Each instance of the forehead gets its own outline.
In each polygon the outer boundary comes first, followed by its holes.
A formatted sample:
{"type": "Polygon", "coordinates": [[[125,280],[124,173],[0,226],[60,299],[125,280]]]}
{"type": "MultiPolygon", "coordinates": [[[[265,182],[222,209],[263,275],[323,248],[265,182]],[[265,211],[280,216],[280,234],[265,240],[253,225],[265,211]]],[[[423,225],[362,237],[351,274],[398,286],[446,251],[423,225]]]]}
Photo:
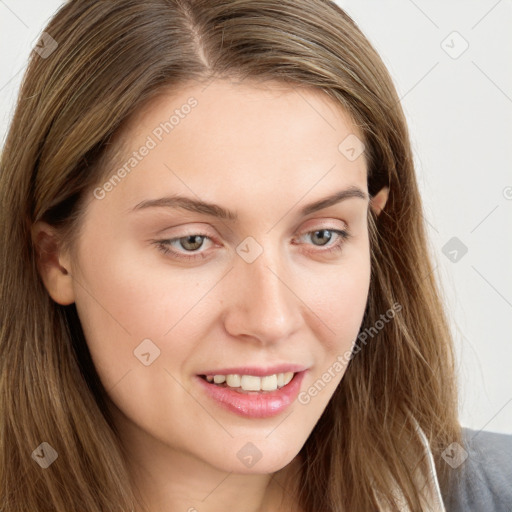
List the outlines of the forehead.
{"type": "Polygon", "coordinates": [[[366,164],[364,151],[357,159],[347,158],[345,140],[362,142],[362,134],[342,108],[323,91],[313,88],[301,88],[277,82],[254,83],[245,81],[237,83],[227,80],[215,80],[208,84],[188,83],[162,93],[148,102],[129,119],[117,141],[122,147],[111,169],[111,176],[124,165],[123,180],[112,195],[119,200],[132,203],[152,197],[158,192],[191,192],[206,200],[224,197],[230,193],[258,195],[286,190],[289,197],[298,200],[309,190],[316,186],[323,191],[355,185],[366,191],[366,164]]]}

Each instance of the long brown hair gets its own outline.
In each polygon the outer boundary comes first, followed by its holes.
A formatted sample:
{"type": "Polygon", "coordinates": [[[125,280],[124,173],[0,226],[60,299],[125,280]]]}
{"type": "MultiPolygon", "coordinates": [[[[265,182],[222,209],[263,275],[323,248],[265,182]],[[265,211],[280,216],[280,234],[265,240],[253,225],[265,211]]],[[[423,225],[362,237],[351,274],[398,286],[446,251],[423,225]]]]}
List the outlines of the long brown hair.
{"type": "Polygon", "coordinates": [[[113,142],[129,116],[157,94],[195,80],[205,81],[217,77],[280,81],[292,87],[313,87],[323,91],[348,113],[364,135],[368,173],[368,191],[373,197],[384,185],[390,188],[389,200],[379,217],[370,211],[371,284],[361,332],[374,327],[384,313],[398,303],[402,308],[352,357],[342,381],[302,449],[304,461],[300,484],[300,502],[305,512],[375,511],[374,489],[397,511],[391,488],[398,484],[412,510],[420,510],[419,490],[412,477],[412,460],[407,453],[421,453],[414,421],[421,427],[431,446],[442,490],[448,487],[449,471],[440,454],[447,445],[461,439],[451,334],[443,309],[440,285],[435,280],[405,118],[395,88],[382,60],[351,18],[339,6],[327,0],[134,0],[112,1],[72,0],[63,5],[45,28],[48,54],[32,53],[0,161],[0,508],[4,512],[48,511],[127,512],[139,506],[128,474],[125,453],[105,404],[105,394],[90,357],[74,304],[65,307],[52,301],[36,269],[37,254],[29,229],[39,219],[58,227],[64,245],[73,247],[91,190],[104,178],[118,146],[113,142]],[[60,459],[43,471],[30,455],[45,441],[56,451],[60,459]]]}

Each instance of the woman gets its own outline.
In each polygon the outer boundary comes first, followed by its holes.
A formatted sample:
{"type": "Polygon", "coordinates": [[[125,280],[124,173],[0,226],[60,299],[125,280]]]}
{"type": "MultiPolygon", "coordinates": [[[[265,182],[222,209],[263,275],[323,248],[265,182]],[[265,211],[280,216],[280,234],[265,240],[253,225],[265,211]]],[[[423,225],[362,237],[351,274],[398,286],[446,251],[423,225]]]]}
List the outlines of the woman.
{"type": "MultiPolygon", "coordinates": [[[[430,260],[406,123],[394,86],[379,56],[351,19],[335,4],[322,0],[203,1],[169,0],[79,1],[66,2],[46,27],[41,44],[32,55],[2,157],[0,178],[1,214],[1,510],[62,511],[295,511],[446,510],[466,506],[471,432],[458,424],[452,341],[430,260]]],[[[483,502],[489,510],[507,505],[504,493],[483,502]]]]}

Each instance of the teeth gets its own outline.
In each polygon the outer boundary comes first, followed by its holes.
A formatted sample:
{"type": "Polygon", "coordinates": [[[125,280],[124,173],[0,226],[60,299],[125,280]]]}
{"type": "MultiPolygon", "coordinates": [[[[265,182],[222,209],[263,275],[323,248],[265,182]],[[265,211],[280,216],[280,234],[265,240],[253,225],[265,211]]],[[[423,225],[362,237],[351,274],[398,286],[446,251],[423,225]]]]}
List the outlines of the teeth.
{"type": "Polygon", "coordinates": [[[260,380],[260,389],[266,391],[272,391],[277,389],[277,376],[275,373],[274,375],[262,377],[260,380]]]}
{"type": "Polygon", "coordinates": [[[236,388],[241,386],[241,376],[237,374],[231,374],[226,376],[226,382],[227,386],[231,387],[236,388]]]}
{"type": "Polygon", "coordinates": [[[220,384],[226,383],[227,386],[233,388],[240,388],[246,391],[273,391],[286,385],[291,381],[294,375],[294,372],[286,372],[262,377],[247,375],[232,374],[226,375],[222,375],[206,376],[207,381],[211,383],[220,384]]]}

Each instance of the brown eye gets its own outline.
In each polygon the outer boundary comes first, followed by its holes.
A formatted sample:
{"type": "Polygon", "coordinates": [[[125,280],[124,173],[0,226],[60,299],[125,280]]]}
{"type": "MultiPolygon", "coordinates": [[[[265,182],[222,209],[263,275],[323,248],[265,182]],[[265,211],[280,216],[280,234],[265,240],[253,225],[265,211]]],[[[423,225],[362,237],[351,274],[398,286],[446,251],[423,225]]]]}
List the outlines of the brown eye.
{"type": "Polygon", "coordinates": [[[195,233],[185,236],[162,240],[157,240],[153,242],[162,253],[166,254],[170,254],[177,259],[192,260],[198,258],[206,258],[207,256],[204,251],[199,251],[202,247],[205,239],[211,240],[211,238],[205,234],[195,233]]]}
{"type": "Polygon", "coordinates": [[[188,251],[194,251],[200,248],[202,245],[205,237],[201,235],[191,235],[177,239],[183,248],[188,251]],[[184,240],[184,242],[181,241],[184,240]]]}

